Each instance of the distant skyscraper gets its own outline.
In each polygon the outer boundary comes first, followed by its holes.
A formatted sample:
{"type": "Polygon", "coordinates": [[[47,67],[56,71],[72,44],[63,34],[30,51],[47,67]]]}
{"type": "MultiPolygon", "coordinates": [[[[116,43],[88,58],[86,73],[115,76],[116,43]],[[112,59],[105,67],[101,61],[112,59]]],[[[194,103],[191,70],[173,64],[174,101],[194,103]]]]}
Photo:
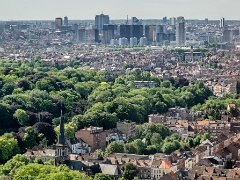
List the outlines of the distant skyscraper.
{"type": "Polygon", "coordinates": [[[156,29],[156,25],[146,25],[145,28],[145,34],[144,32],[146,39],[147,37],[148,44],[153,44],[151,43],[156,42],[156,38],[157,34],[156,29]]]}
{"type": "Polygon", "coordinates": [[[162,19],[163,23],[164,24],[166,25],[167,23],[167,17],[163,17],[163,21],[162,19]]]}
{"type": "Polygon", "coordinates": [[[81,28],[80,30],[79,28],[79,42],[81,43],[85,43],[86,41],[86,29],[85,28],[81,28]]]}
{"type": "Polygon", "coordinates": [[[157,25],[156,28],[156,41],[157,43],[161,43],[164,39],[164,26],[162,25],[157,25]]]}
{"type": "Polygon", "coordinates": [[[103,28],[103,34],[102,43],[105,44],[109,44],[111,40],[112,39],[116,38],[114,37],[115,33],[115,25],[104,25],[103,28]]]}
{"type": "Polygon", "coordinates": [[[169,21],[171,26],[175,26],[176,24],[176,18],[175,17],[171,17],[169,21]]]}
{"type": "Polygon", "coordinates": [[[130,40],[131,34],[131,25],[126,25],[128,24],[124,25],[120,25],[120,37],[123,38],[124,37],[128,39],[129,40],[130,40]]]}
{"type": "Polygon", "coordinates": [[[220,28],[224,28],[225,26],[225,18],[221,18],[223,19],[220,19],[220,28]]]}
{"type": "Polygon", "coordinates": [[[139,40],[142,36],[143,38],[143,25],[131,25],[123,24],[125,25],[120,25],[120,37],[122,38],[124,37],[128,39],[129,42],[131,37],[135,37],[139,40]]]}
{"type": "Polygon", "coordinates": [[[205,18],[205,24],[208,24],[209,22],[208,18],[205,18]]]}
{"type": "Polygon", "coordinates": [[[131,37],[135,37],[139,40],[142,36],[143,38],[143,25],[132,25],[131,28],[131,37]]]}
{"type": "Polygon", "coordinates": [[[100,43],[99,32],[99,30],[97,29],[93,29],[94,31],[94,36],[95,34],[94,39],[95,37],[94,42],[96,43],[100,43]]]}
{"type": "Polygon", "coordinates": [[[66,16],[65,15],[63,25],[66,26],[68,26],[68,17],[66,16]]]}
{"type": "Polygon", "coordinates": [[[103,30],[103,25],[109,24],[109,16],[108,15],[100,14],[101,15],[96,15],[95,18],[95,28],[99,30],[99,31],[103,30]]]}
{"type": "Polygon", "coordinates": [[[132,17],[132,25],[141,25],[141,21],[136,17],[132,17]]]}
{"type": "Polygon", "coordinates": [[[73,27],[74,34],[73,35],[73,41],[77,43],[79,42],[79,28],[78,24],[74,24],[73,27]]]}
{"type": "Polygon", "coordinates": [[[55,29],[61,29],[61,28],[63,24],[63,19],[59,17],[60,18],[56,18],[55,21],[55,29]]]}
{"type": "Polygon", "coordinates": [[[186,37],[185,22],[185,21],[184,17],[179,17],[177,18],[176,29],[176,40],[177,44],[181,46],[184,45],[185,45],[186,37]]]}

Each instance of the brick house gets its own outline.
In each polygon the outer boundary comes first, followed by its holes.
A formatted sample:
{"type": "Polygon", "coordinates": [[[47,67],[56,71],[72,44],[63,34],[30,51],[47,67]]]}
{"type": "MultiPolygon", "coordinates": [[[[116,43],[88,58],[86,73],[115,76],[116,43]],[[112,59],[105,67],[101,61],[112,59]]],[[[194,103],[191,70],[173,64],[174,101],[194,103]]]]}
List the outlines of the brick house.
{"type": "Polygon", "coordinates": [[[105,150],[106,146],[106,133],[103,129],[102,127],[94,127],[90,126],[89,128],[85,128],[80,130],[75,133],[75,137],[78,139],[82,139],[84,142],[90,146],[91,146],[91,150],[93,153],[96,149],[100,149],[105,150]]]}

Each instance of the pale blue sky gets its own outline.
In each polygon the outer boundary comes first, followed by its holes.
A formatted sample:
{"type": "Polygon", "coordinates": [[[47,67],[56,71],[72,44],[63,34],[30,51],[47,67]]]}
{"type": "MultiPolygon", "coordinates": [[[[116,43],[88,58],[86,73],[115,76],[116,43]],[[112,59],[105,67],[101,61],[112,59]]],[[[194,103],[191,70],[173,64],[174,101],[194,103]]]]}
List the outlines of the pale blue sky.
{"type": "Polygon", "coordinates": [[[60,17],[67,16],[71,19],[93,19],[95,15],[103,12],[110,15],[110,19],[125,19],[128,13],[129,17],[135,16],[142,19],[151,18],[155,18],[159,19],[165,16],[171,17],[178,16],[184,16],[188,19],[195,19],[193,18],[204,19],[206,16],[210,19],[219,19],[224,16],[227,19],[240,19],[240,15],[239,11],[240,7],[240,0],[0,0],[0,20],[17,20],[21,19],[28,20],[42,20],[46,19],[50,20],[60,16],[60,17]]]}

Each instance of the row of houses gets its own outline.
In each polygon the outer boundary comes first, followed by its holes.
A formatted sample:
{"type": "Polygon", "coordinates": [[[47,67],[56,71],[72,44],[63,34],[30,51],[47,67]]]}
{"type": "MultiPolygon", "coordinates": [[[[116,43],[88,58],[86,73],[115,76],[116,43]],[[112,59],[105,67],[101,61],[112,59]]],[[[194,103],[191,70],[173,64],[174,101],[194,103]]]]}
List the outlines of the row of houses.
{"type": "MultiPolygon", "coordinates": [[[[238,179],[240,176],[239,167],[240,169],[240,133],[230,136],[222,134],[217,138],[204,141],[198,147],[186,152],[181,152],[177,151],[172,153],[171,155],[167,155],[159,153],[151,155],[142,155],[119,153],[112,154],[105,158],[94,153],[84,154],[74,154],[70,152],[67,155],[67,161],[64,161],[72,170],[83,171],[90,175],[100,172],[110,175],[113,179],[117,179],[122,176],[123,171],[122,170],[126,163],[132,163],[139,169],[138,179],[145,180],[149,180],[153,179],[157,180],[168,179],[211,179],[211,176],[217,179],[217,177],[223,177],[226,179],[238,179]],[[227,160],[234,161],[232,168],[226,169],[227,160]],[[219,172],[224,172],[219,174],[219,172]]],[[[44,160],[54,159],[58,156],[55,149],[45,149],[43,150],[32,150],[27,152],[26,155],[32,159],[39,157],[44,158],[44,160]]]]}

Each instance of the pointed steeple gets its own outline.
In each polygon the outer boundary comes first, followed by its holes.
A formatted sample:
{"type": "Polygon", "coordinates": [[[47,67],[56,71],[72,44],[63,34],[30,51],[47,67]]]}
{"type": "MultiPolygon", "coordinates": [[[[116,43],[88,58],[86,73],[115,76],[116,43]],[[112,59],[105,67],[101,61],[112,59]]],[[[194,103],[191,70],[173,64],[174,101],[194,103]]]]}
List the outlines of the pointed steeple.
{"type": "Polygon", "coordinates": [[[60,130],[58,138],[58,144],[63,145],[65,145],[65,136],[64,125],[64,121],[62,113],[62,103],[61,106],[61,110],[60,125],[60,130]]]}

